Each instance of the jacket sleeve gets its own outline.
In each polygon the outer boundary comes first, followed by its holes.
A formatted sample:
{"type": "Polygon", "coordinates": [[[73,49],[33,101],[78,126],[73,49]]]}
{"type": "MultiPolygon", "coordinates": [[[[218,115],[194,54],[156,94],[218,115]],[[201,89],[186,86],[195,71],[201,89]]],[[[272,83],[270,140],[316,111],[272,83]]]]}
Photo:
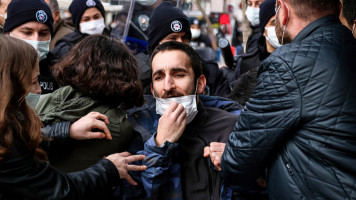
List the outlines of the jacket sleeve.
{"type": "Polygon", "coordinates": [[[155,141],[155,135],[153,135],[145,144],[142,154],[146,155],[146,158],[143,163],[147,166],[147,169],[141,173],[141,179],[147,195],[148,199],[164,199],[169,198],[165,195],[176,193],[181,194],[181,190],[180,183],[176,183],[181,179],[178,178],[180,175],[179,165],[173,163],[173,155],[176,151],[177,147],[177,143],[171,143],[167,141],[161,147],[157,147],[155,141]],[[169,181],[175,180],[174,188],[168,188],[173,185],[169,181]],[[173,175],[176,179],[172,178],[173,175]]]}
{"type": "Polygon", "coordinates": [[[33,153],[28,150],[23,143],[17,140],[10,151],[0,163],[0,192],[3,196],[7,196],[12,198],[41,199],[84,199],[94,194],[99,191],[114,187],[119,183],[120,177],[118,171],[113,163],[107,159],[103,159],[94,165],[82,171],[66,174],[53,168],[48,162],[43,163],[38,161],[34,158],[33,153]]]}
{"type": "Polygon", "coordinates": [[[289,65],[282,59],[272,55],[261,64],[256,87],[250,100],[246,105],[245,109],[240,116],[235,126],[234,130],[230,135],[223,154],[221,163],[223,176],[228,181],[242,185],[255,182],[263,173],[265,169],[277,151],[279,151],[285,144],[286,139],[293,136],[294,129],[298,124],[300,120],[301,106],[301,92],[297,81],[294,77],[289,65]]]}

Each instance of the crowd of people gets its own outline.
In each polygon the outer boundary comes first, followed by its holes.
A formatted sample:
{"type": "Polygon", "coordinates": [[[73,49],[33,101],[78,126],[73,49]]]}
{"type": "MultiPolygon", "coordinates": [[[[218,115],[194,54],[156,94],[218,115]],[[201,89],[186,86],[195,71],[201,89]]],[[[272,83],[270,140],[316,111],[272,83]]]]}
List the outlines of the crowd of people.
{"type": "Polygon", "coordinates": [[[171,1],[163,0],[148,1],[140,0],[135,2],[136,8],[144,11],[133,15],[127,41],[118,36],[120,26],[108,26],[105,22],[105,10],[101,0],[73,0],[69,8],[71,19],[61,18],[57,0],[0,0],[0,90],[3,94],[0,100],[0,199],[184,199],[239,200],[262,199],[356,199],[356,134],[356,22],[356,2],[352,0],[246,0],[246,15],[252,30],[244,52],[236,58],[236,67],[221,67],[201,49],[213,47],[208,37],[201,32],[201,21],[188,16],[171,1]],[[133,48],[132,40],[142,44],[139,51],[133,48]]]}

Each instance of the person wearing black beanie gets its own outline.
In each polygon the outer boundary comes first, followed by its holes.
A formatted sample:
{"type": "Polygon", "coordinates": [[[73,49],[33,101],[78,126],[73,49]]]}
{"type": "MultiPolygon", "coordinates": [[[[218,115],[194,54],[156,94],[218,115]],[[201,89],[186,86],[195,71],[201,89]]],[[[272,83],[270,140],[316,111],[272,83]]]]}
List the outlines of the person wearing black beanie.
{"type": "Polygon", "coordinates": [[[73,0],[69,7],[69,10],[72,15],[72,19],[75,29],[75,31],[67,35],[57,42],[54,49],[52,51],[57,57],[62,58],[73,46],[84,38],[89,35],[98,34],[106,34],[107,31],[105,23],[105,11],[103,6],[100,0],[73,0]]]}
{"type": "Polygon", "coordinates": [[[148,43],[149,43],[148,49],[150,54],[153,52],[154,48],[164,41],[173,40],[179,41],[184,43],[189,44],[191,37],[190,24],[188,18],[181,9],[176,7],[170,2],[163,2],[157,7],[156,7],[152,13],[149,23],[148,43]]]}
{"type": "MultiPolygon", "coordinates": [[[[176,41],[186,43],[184,44],[189,44],[192,37],[190,27],[190,23],[188,18],[180,8],[176,7],[171,2],[164,1],[160,5],[156,7],[152,13],[149,23],[148,43],[148,51],[150,56],[155,48],[160,44],[167,41],[176,41]]],[[[207,81],[207,90],[206,94],[225,97],[230,91],[230,87],[226,78],[215,61],[209,60],[203,60],[203,72],[206,77],[207,81]]]]}
{"type": "Polygon", "coordinates": [[[59,87],[50,70],[51,66],[56,62],[56,58],[49,51],[49,44],[51,39],[51,35],[53,31],[53,20],[51,11],[48,5],[42,0],[12,0],[7,9],[7,17],[4,25],[3,32],[8,35],[25,41],[33,46],[37,51],[39,55],[40,74],[38,78],[39,84],[35,84],[31,93],[35,93],[37,99],[41,93],[44,94],[52,92],[59,87]]]}
{"type": "Polygon", "coordinates": [[[268,53],[272,53],[275,49],[281,46],[276,35],[275,26],[275,0],[265,0],[260,6],[260,12],[259,16],[260,18],[260,30],[264,37],[266,41],[266,49],[268,53]]]}

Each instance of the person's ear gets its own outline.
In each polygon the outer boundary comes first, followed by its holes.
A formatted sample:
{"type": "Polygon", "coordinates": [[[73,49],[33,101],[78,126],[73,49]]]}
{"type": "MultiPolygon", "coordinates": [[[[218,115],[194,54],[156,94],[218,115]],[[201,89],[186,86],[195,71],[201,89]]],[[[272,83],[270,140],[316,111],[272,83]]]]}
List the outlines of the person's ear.
{"type": "Polygon", "coordinates": [[[197,93],[198,94],[202,94],[206,86],[206,77],[204,75],[200,75],[199,79],[198,77],[197,93]]]}
{"type": "Polygon", "coordinates": [[[283,12],[281,13],[282,19],[281,21],[283,26],[285,26],[288,22],[290,16],[290,12],[289,8],[286,3],[282,0],[278,0],[278,2],[280,6],[279,12],[283,12]]]}
{"type": "Polygon", "coordinates": [[[51,14],[54,16],[52,16],[55,23],[57,23],[60,19],[60,14],[59,10],[57,10],[53,13],[51,14]]]}

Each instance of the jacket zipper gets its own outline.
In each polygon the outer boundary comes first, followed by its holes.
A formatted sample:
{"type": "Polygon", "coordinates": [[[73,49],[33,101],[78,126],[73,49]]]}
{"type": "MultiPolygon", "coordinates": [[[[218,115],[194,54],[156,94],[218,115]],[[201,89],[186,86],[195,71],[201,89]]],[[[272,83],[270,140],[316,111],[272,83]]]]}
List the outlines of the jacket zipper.
{"type": "MultiPolygon", "coordinates": [[[[212,176],[209,166],[208,159],[204,159],[204,162],[205,166],[208,176],[208,182],[209,182],[208,184],[210,200],[214,200],[214,194],[213,190],[214,191],[212,187],[213,187],[212,180],[212,176]]],[[[205,146],[208,146],[207,142],[199,135],[198,136],[201,140],[202,138],[203,143],[204,141],[205,146]]]]}

